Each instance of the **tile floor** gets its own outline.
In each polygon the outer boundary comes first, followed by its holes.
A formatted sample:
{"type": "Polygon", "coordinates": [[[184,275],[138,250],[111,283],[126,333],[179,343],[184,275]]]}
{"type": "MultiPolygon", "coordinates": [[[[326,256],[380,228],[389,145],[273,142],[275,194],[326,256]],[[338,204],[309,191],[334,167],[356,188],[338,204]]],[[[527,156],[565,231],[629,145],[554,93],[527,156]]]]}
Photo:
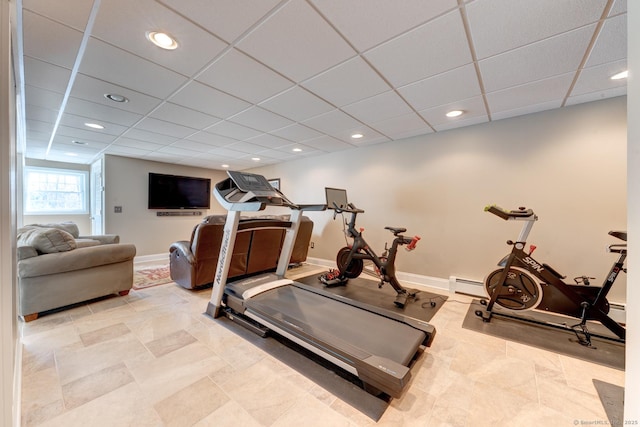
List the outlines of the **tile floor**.
{"type": "Polygon", "coordinates": [[[393,400],[380,419],[376,422],[276,359],[203,314],[210,296],[210,290],[192,292],[171,283],[138,291],[42,317],[22,326],[23,341],[22,386],[22,426],[296,426],[483,426],[571,426],[606,422],[607,416],[593,384],[594,379],[620,386],[624,385],[624,372],[462,329],[461,325],[471,298],[453,294],[431,321],[438,331],[433,345],[419,358],[412,383],[402,398],[393,400]]]}

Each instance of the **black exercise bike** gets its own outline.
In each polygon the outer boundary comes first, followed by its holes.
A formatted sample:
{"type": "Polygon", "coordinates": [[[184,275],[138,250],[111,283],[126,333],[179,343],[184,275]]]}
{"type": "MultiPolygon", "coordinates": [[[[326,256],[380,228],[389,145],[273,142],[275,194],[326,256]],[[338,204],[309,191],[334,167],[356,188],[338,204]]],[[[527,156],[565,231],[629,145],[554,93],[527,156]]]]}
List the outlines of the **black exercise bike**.
{"type": "MultiPolygon", "coordinates": [[[[567,277],[560,274],[549,265],[536,260],[531,256],[536,246],[530,245],[529,252],[525,251],[526,240],[535,222],[538,218],[531,209],[521,208],[509,211],[496,206],[486,206],[485,210],[505,220],[514,220],[525,221],[516,243],[510,240],[506,243],[512,246],[512,251],[498,264],[501,268],[490,273],[485,281],[485,288],[490,298],[480,301],[487,309],[474,311],[476,315],[489,322],[493,314],[573,331],[581,344],[591,347],[591,336],[597,336],[621,342],[625,341],[625,328],[609,316],[609,304],[606,297],[620,272],[626,272],[624,265],[627,253],[627,244],[613,244],[608,246],[608,251],[619,255],[601,287],[589,285],[593,277],[581,276],[574,278],[575,284],[569,284],[562,281],[567,277]],[[571,325],[538,321],[530,318],[524,318],[510,314],[515,311],[528,310],[532,309],[561,314],[579,319],[579,323],[571,325]],[[619,338],[592,334],[586,325],[589,320],[599,321],[619,338]],[[493,311],[494,303],[508,309],[511,313],[493,311]],[[527,272],[536,277],[539,281],[531,277],[527,272]]],[[[609,235],[627,241],[627,232],[610,231],[609,235]]]]}
{"type": "Polygon", "coordinates": [[[327,286],[335,286],[347,284],[349,278],[357,278],[364,270],[364,261],[371,261],[374,266],[375,275],[380,279],[379,288],[388,282],[397,293],[394,303],[397,307],[402,308],[411,300],[416,299],[419,290],[404,288],[397,279],[395,273],[395,260],[399,246],[406,245],[405,249],[409,251],[415,249],[420,236],[406,237],[400,234],[406,232],[406,228],[384,227],[393,234],[394,239],[389,249],[386,243],[384,252],[379,256],[374,252],[365,240],[362,234],[364,229],[356,229],[356,218],[358,213],[364,213],[364,210],[359,209],[346,201],[346,190],[327,188],[327,207],[334,210],[334,220],[336,215],[345,212],[352,214],[346,225],[345,235],[353,239],[353,243],[339,250],[336,259],[338,270],[332,270],[320,276],[321,282],[327,286]]]}

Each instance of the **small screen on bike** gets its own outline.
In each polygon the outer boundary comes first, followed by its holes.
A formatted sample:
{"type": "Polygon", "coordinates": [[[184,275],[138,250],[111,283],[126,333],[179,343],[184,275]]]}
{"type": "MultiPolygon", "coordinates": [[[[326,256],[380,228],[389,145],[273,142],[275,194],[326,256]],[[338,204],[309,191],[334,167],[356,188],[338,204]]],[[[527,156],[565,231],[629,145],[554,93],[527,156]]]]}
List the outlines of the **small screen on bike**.
{"type": "Polygon", "coordinates": [[[335,209],[337,205],[337,207],[341,209],[348,207],[347,194],[345,189],[327,188],[329,187],[325,188],[327,207],[329,209],[335,209]]]}

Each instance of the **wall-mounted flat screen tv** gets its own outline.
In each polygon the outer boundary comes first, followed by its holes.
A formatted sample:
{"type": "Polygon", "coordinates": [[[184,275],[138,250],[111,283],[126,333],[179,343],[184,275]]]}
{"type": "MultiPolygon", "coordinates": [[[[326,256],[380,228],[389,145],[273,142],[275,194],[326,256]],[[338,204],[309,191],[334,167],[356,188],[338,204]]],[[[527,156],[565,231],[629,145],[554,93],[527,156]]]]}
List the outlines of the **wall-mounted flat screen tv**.
{"type": "Polygon", "coordinates": [[[211,197],[211,180],[207,178],[201,178],[161,174],[155,173],[149,173],[148,198],[148,209],[209,209],[211,197]]]}

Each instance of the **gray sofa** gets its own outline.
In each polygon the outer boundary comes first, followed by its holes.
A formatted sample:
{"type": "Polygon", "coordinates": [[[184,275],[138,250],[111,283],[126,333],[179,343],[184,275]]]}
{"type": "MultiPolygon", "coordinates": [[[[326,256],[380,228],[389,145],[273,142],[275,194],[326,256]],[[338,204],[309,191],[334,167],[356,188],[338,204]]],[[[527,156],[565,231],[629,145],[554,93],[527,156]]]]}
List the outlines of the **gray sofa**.
{"type": "Polygon", "coordinates": [[[33,224],[18,229],[18,262],[17,269],[19,294],[18,313],[26,321],[35,320],[40,313],[111,294],[127,295],[133,284],[133,260],[137,249],[131,244],[119,244],[119,235],[80,236],[76,225],[70,222],[54,224],[33,224]]]}

